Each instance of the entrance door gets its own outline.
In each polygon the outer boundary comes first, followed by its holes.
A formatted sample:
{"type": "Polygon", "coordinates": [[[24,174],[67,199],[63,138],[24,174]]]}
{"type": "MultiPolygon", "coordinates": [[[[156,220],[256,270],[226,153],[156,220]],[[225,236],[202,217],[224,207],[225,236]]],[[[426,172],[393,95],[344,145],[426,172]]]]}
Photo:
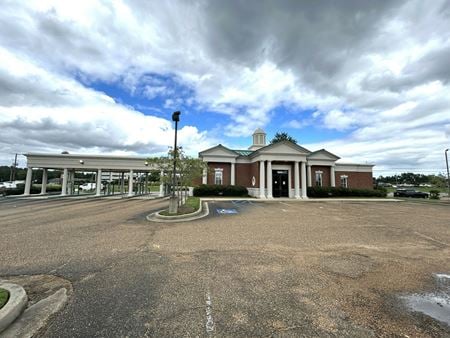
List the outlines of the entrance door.
{"type": "Polygon", "coordinates": [[[288,170],[273,170],[272,173],[272,183],[273,191],[272,193],[273,197],[289,197],[288,176],[288,170]]]}

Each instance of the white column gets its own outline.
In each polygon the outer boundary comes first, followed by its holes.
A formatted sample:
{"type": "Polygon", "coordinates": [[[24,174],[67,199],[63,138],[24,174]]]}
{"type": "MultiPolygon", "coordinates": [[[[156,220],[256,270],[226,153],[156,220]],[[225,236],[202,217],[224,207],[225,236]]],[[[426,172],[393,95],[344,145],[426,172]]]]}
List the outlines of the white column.
{"type": "Polygon", "coordinates": [[[309,163],[307,166],[307,179],[308,187],[312,187],[311,165],[309,163]]]}
{"type": "Polygon", "coordinates": [[[32,180],[32,168],[27,168],[27,172],[25,184],[24,191],[24,195],[30,195],[31,186],[32,180]]]}
{"type": "Polygon", "coordinates": [[[330,179],[331,187],[335,187],[335,166],[333,166],[335,165],[331,166],[330,173],[330,179]]]}
{"type": "Polygon", "coordinates": [[[267,164],[267,198],[271,199],[272,197],[273,199],[272,190],[272,165],[271,161],[268,161],[267,164]]]}
{"type": "Polygon", "coordinates": [[[260,195],[259,197],[263,199],[264,198],[266,198],[265,193],[265,166],[264,161],[260,161],[260,176],[259,174],[260,195]]]}
{"type": "Polygon", "coordinates": [[[307,183],[306,176],[306,164],[305,162],[301,162],[301,193],[302,191],[301,196],[303,199],[307,199],[307,186],[306,181],[307,183]]]}
{"type": "Polygon", "coordinates": [[[63,173],[63,179],[62,186],[61,195],[64,196],[67,194],[67,190],[68,176],[68,169],[66,168],[64,168],[63,173]]]}
{"type": "Polygon", "coordinates": [[[202,184],[207,184],[207,168],[204,168],[203,171],[202,180],[202,184]]]}
{"type": "Polygon", "coordinates": [[[98,169],[97,172],[96,189],[96,196],[100,196],[101,194],[101,185],[102,179],[101,181],[102,175],[102,169],[98,169]]]}
{"type": "MultiPolygon", "coordinates": [[[[300,197],[300,183],[299,162],[297,161],[295,161],[294,166],[294,187],[295,191],[294,198],[299,199],[300,197]]],[[[303,184],[302,187],[303,189],[303,184]]]]}
{"type": "Polygon", "coordinates": [[[43,169],[42,177],[41,194],[45,194],[46,192],[47,183],[48,179],[48,173],[46,168],[43,169]]]}
{"type": "Polygon", "coordinates": [[[121,186],[120,190],[121,194],[124,194],[124,172],[122,172],[121,175],[121,186]]]}
{"type": "Polygon", "coordinates": [[[72,170],[70,171],[68,171],[68,176],[67,189],[67,193],[68,195],[72,195],[73,183],[74,175],[72,170]]]}
{"type": "Polygon", "coordinates": [[[133,196],[133,177],[134,175],[133,170],[130,170],[129,174],[128,187],[128,196],[133,196]]]}
{"type": "Polygon", "coordinates": [[[235,163],[231,163],[231,185],[235,185],[235,163]]]}
{"type": "Polygon", "coordinates": [[[164,172],[165,171],[161,170],[160,175],[160,185],[159,196],[162,197],[164,196],[164,185],[163,180],[164,172]]]}
{"type": "Polygon", "coordinates": [[[148,194],[148,172],[146,172],[145,175],[145,179],[144,194],[148,194]]]}

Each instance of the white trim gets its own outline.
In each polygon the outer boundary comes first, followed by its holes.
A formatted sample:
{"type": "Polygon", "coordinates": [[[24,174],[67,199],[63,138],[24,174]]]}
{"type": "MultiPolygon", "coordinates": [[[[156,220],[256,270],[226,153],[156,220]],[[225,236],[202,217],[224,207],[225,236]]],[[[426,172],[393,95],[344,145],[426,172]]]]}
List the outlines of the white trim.
{"type": "Polygon", "coordinates": [[[372,171],[373,165],[369,165],[351,164],[344,164],[336,163],[335,167],[335,171],[338,172],[367,172],[372,173],[372,171]]]}
{"type": "Polygon", "coordinates": [[[331,166],[335,164],[335,160],[320,160],[308,159],[307,161],[307,165],[314,166],[331,166]]]}
{"type": "Polygon", "coordinates": [[[200,157],[204,162],[212,162],[231,163],[236,163],[236,158],[234,158],[229,156],[213,155],[215,156],[202,155],[204,156],[200,157]]]}
{"type": "MultiPolygon", "coordinates": [[[[286,165],[272,164],[272,171],[275,170],[288,170],[288,185],[289,189],[288,190],[289,194],[289,198],[294,198],[295,193],[294,188],[291,188],[292,185],[291,180],[291,174],[292,166],[290,165],[286,165]]],[[[272,173],[270,173],[270,177],[272,180],[272,173]]]]}

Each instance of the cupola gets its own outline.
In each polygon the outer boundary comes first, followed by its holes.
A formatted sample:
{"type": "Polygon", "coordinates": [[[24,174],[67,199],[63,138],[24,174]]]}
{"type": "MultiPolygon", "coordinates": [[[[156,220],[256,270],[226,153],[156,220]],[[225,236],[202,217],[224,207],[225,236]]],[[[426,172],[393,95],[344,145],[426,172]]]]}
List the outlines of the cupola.
{"type": "Polygon", "coordinates": [[[255,130],[253,134],[253,143],[251,147],[249,147],[249,150],[256,150],[261,148],[265,146],[266,144],[266,133],[261,129],[259,128],[255,130]]]}

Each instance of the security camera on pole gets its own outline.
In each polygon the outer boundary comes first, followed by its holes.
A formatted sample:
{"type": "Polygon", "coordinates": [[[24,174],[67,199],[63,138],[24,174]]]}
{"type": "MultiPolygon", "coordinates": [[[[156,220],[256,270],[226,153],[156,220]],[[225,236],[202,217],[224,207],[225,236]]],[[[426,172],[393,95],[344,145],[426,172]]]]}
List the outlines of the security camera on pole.
{"type": "Polygon", "coordinates": [[[173,153],[173,173],[172,188],[172,192],[169,203],[169,214],[176,214],[178,211],[178,204],[177,197],[175,193],[176,183],[176,171],[177,149],[177,126],[180,119],[180,113],[181,112],[177,111],[172,114],[172,119],[175,123],[175,139],[173,153]]]}

